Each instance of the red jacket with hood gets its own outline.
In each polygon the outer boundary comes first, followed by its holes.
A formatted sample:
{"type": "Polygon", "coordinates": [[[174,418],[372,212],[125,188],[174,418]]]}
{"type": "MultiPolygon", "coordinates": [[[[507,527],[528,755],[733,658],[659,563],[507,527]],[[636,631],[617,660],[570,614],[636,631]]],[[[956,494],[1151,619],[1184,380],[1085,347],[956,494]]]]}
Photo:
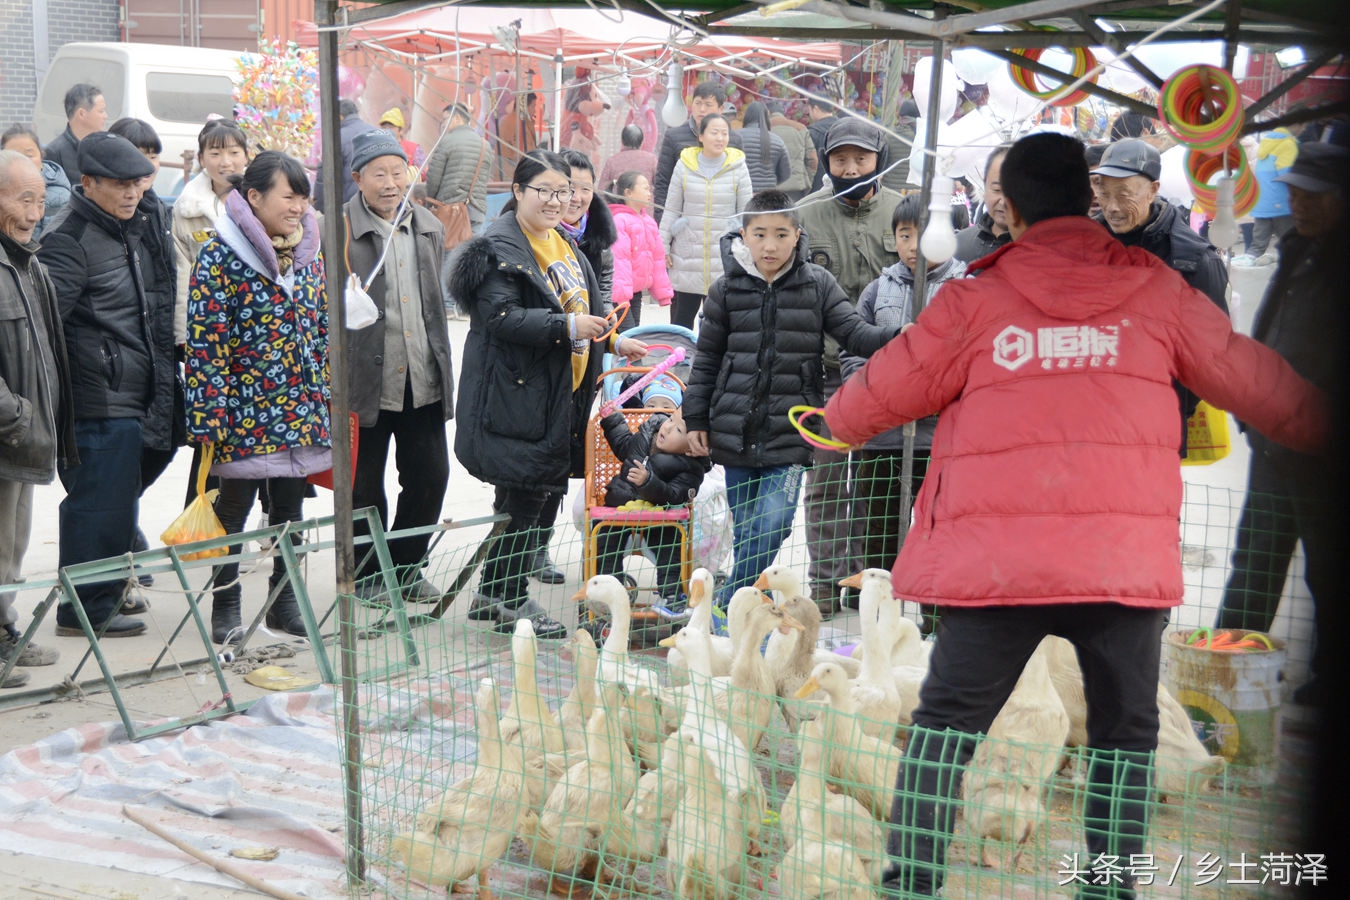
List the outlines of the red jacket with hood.
{"type": "Polygon", "coordinates": [[[1137,248],[1127,248],[1087,217],[1061,217],[1037,223],[1015,241],[972,266],[985,271],[977,278],[946,283],[908,331],[894,339],[841,387],[826,406],[826,419],[832,436],[856,445],[898,424],[941,411],[926,479],[916,501],[914,523],[893,570],[895,591],[904,599],[941,605],[971,606],[1101,602],[1160,608],[1179,605],[1183,598],[1178,521],[1182,496],[1173,377],[1280,443],[1308,453],[1321,449],[1326,430],[1323,396],[1268,348],[1232,331],[1228,317],[1159,259],[1137,248]]]}

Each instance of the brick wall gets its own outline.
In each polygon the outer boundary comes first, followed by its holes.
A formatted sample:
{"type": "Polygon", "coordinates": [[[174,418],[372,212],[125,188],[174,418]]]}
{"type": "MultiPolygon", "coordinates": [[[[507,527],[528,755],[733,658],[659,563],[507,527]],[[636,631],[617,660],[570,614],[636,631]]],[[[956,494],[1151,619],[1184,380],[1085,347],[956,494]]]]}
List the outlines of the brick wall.
{"type": "Polygon", "coordinates": [[[15,122],[29,122],[40,78],[34,52],[34,26],[35,8],[46,9],[48,60],[62,44],[74,41],[114,41],[119,39],[119,0],[0,0],[0,130],[15,122]]]}

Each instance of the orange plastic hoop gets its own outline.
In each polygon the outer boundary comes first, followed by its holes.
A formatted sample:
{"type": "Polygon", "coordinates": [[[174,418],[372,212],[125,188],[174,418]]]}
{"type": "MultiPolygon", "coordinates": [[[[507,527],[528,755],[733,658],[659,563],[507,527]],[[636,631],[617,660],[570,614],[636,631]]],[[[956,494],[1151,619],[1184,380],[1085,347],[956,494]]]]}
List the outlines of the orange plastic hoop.
{"type": "Polygon", "coordinates": [[[1207,214],[1214,214],[1216,207],[1217,187],[1210,183],[1222,173],[1226,160],[1228,169],[1236,181],[1234,188],[1234,215],[1240,217],[1250,212],[1258,200],[1260,188],[1253,171],[1247,164],[1245,153],[1235,144],[1221,151],[1189,150],[1186,155],[1185,164],[1186,176],[1197,207],[1207,214]]]}
{"type": "MultiPolygon", "coordinates": [[[[1025,92],[1056,107],[1068,107],[1077,105],[1088,99],[1089,95],[1081,87],[1065,94],[1064,86],[1080,78],[1098,65],[1095,57],[1088,48],[1071,48],[1074,61],[1072,71],[1059,87],[1043,90],[1038,89],[1037,74],[1015,63],[1009,63],[1009,73],[1013,81],[1025,92]]],[[[1039,62],[1045,48],[1030,48],[1014,51],[1034,62],[1039,62]]],[[[1090,80],[1095,83],[1096,75],[1090,80]]]]}
{"type": "Polygon", "coordinates": [[[1239,137],[1245,117],[1237,84],[1227,70],[1207,65],[1194,65],[1178,70],[1164,84],[1159,94],[1158,111],[1166,131],[1181,143],[1199,150],[1218,150],[1233,144],[1239,137]]]}

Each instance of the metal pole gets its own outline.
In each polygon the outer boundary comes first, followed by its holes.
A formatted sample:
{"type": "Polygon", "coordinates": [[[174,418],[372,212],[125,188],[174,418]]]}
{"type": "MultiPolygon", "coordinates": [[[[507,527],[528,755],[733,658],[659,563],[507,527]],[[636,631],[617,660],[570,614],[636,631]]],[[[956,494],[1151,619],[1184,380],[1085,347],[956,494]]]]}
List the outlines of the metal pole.
{"type": "MultiPolygon", "coordinates": [[[[940,114],[940,94],[942,87],[942,68],[945,57],[945,43],[939,39],[933,45],[929,95],[925,119],[926,130],[924,140],[923,172],[920,196],[923,225],[925,230],[929,216],[928,207],[931,196],[940,114]]],[[[912,484],[916,422],[908,422],[903,427],[903,449],[901,477],[900,541],[904,541],[908,530],[913,499],[912,484]]],[[[914,275],[913,308],[916,318],[925,305],[927,285],[927,264],[920,245],[914,275]]]]}
{"type": "Polygon", "coordinates": [[[351,173],[341,173],[338,71],[337,0],[315,0],[315,20],[318,30],[321,126],[324,144],[321,155],[324,180],[323,246],[325,253],[329,316],[330,427],[332,442],[334,502],[334,529],[342,725],[344,741],[344,770],[348,881],[354,886],[364,881],[365,863],[361,792],[361,759],[360,720],[357,694],[353,597],[355,568],[351,486],[352,461],[349,416],[349,389],[345,359],[345,255],[346,231],[343,213],[341,184],[351,177],[351,173]]]}
{"type": "Polygon", "coordinates": [[[553,142],[552,150],[557,151],[561,149],[561,131],[564,103],[563,77],[564,65],[564,58],[560,48],[554,55],[554,105],[553,142]]]}

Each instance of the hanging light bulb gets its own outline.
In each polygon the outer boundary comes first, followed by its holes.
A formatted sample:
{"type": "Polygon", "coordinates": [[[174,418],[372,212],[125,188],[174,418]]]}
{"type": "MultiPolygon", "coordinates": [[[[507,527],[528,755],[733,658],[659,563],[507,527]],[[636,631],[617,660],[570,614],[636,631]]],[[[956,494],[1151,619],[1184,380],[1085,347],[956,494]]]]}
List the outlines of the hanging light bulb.
{"type": "Polygon", "coordinates": [[[1221,176],[1216,184],[1215,216],[1209,226],[1208,236],[1210,243],[1223,252],[1228,252],[1240,238],[1240,232],[1234,214],[1235,178],[1226,174],[1221,176]]]}
{"type": "Polygon", "coordinates": [[[631,91],[631,79],[626,69],[620,71],[614,82],[614,89],[616,94],[621,97],[626,97],[631,91]]]}
{"type": "Polygon", "coordinates": [[[951,219],[951,200],[954,184],[953,179],[940,175],[933,175],[929,205],[929,221],[920,240],[920,248],[926,262],[931,264],[947,262],[955,253],[957,246],[956,238],[951,219]]]}
{"type": "Polygon", "coordinates": [[[688,111],[683,100],[683,66],[677,62],[671,65],[668,71],[667,90],[667,95],[662,108],[662,118],[665,124],[670,127],[676,127],[686,122],[688,118],[688,111]]]}

